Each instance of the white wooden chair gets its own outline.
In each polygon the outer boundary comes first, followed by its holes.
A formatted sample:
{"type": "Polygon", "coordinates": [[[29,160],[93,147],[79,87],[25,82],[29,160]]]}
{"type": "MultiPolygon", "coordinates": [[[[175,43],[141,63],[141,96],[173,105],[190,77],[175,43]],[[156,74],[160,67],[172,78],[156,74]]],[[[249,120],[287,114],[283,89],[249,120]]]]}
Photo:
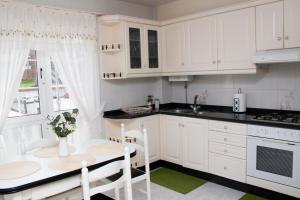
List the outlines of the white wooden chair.
{"type": "Polygon", "coordinates": [[[121,135],[122,143],[127,146],[130,146],[136,149],[137,152],[144,156],[145,167],[145,171],[140,170],[138,169],[132,168],[131,171],[132,177],[131,175],[132,181],[131,179],[132,184],[145,180],[146,181],[147,199],[147,200],[151,200],[151,196],[150,177],[149,154],[148,145],[148,141],[147,130],[145,129],[144,128],[142,133],[140,130],[135,130],[125,131],[125,127],[124,124],[121,124],[121,135]],[[137,140],[136,143],[133,143],[127,142],[127,139],[131,139],[129,138],[134,138],[137,140]]]}
{"type": "Polygon", "coordinates": [[[130,165],[130,157],[129,148],[125,146],[125,159],[113,162],[106,165],[90,172],[88,171],[87,166],[87,162],[85,161],[82,162],[82,185],[84,200],[97,199],[110,199],[110,198],[102,194],[103,192],[115,189],[115,199],[118,200],[120,199],[119,192],[119,187],[125,186],[125,196],[126,200],[132,200],[131,176],[130,165]],[[119,174],[122,169],[124,173],[116,180],[103,185],[98,186],[98,185],[95,186],[89,183],[94,183],[99,180],[104,179],[115,174],[119,174]]]}

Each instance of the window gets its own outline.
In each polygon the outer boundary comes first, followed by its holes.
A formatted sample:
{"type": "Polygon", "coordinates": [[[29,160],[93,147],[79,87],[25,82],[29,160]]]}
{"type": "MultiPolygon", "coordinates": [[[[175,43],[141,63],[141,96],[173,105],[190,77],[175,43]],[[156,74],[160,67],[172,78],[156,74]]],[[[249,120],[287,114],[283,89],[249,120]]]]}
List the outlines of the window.
{"type": "Polygon", "coordinates": [[[48,125],[47,116],[49,115],[55,115],[55,113],[69,110],[77,107],[76,106],[71,99],[69,94],[59,76],[58,72],[56,71],[54,63],[51,61],[51,57],[47,56],[44,52],[31,50],[28,57],[28,62],[24,67],[24,71],[17,95],[14,100],[6,123],[4,128],[3,135],[5,140],[9,145],[11,154],[19,153],[20,147],[20,141],[26,142],[25,146],[30,144],[39,138],[48,137],[54,137],[52,130],[48,125]]]}
{"type": "Polygon", "coordinates": [[[40,107],[39,86],[38,71],[37,62],[36,51],[31,51],[26,66],[24,66],[24,71],[23,75],[17,95],[13,102],[10,113],[9,112],[9,117],[18,117],[28,115],[40,114],[40,107]]]}

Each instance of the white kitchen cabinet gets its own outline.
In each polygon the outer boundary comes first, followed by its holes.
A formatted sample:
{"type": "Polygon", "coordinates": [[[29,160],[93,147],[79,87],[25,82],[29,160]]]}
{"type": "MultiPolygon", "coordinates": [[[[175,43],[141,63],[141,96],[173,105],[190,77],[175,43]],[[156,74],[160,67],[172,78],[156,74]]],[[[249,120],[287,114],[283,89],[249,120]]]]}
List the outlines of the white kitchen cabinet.
{"type": "Polygon", "coordinates": [[[284,3],[284,27],[285,33],[284,40],[285,38],[284,44],[285,48],[289,48],[300,47],[300,28],[299,24],[300,14],[299,10],[300,8],[300,1],[298,0],[285,0],[284,3]]]}
{"type": "Polygon", "coordinates": [[[138,74],[143,73],[157,73],[161,71],[159,60],[159,29],[158,27],[154,26],[147,25],[135,23],[127,23],[126,41],[128,45],[127,50],[127,59],[128,73],[138,74]]]}
{"type": "Polygon", "coordinates": [[[163,68],[163,72],[181,72],[186,70],[185,67],[186,64],[185,61],[186,60],[184,50],[185,52],[185,36],[184,23],[179,23],[175,24],[169,25],[162,27],[162,46],[163,68]]]}
{"type": "Polygon", "coordinates": [[[256,68],[252,61],[255,51],[255,8],[248,8],[235,11],[217,15],[217,21],[218,55],[218,70],[239,70],[243,69],[256,68]]]}
{"type": "Polygon", "coordinates": [[[162,151],[163,159],[170,162],[177,164],[182,164],[182,134],[181,125],[182,127],[181,121],[182,117],[167,116],[163,116],[161,122],[161,132],[163,141],[162,147],[162,151]]]}
{"type": "Polygon", "coordinates": [[[147,130],[148,138],[149,156],[150,163],[156,161],[160,159],[160,118],[158,115],[154,115],[154,116],[145,117],[140,119],[140,123],[141,129],[145,129],[144,128],[147,130]]]}
{"type": "Polygon", "coordinates": [[[228,178],[234,180],[242,182],[246,182],[246,161],[232,157],[221,155],[222,154],[209,153],[209,172],[214,174],[228,178]]]}
{"type": "Polygon", "coordinates": [[[263,5],[261,5],[256,7],[256,26],[257,48],[258,51],[267,50],[289,48],[293,48],[300,47],[300,29],[298,25],[299,23],[300,15],[299,11],[300,5],[300,0],[285,0],[277,2],[263,5]]]}
{"type": "Polygon", "coordinates": [[[284,17],[283,8],[283,1],[276,2],[276,3],[261,5],[263,6],[258,6],[256,9],[256,31],[257,45],[257,49],[258,51],[274,49],[282,49],[284,45],[283,41],[284,37],[283,22],[284,17]]]}
{"type": "Polygon", "coordinates": [[[192,71],[213,70],[217,70],[217,53],[216,18],[215,16],[209,16],[211,17],[206,17],[190,21],[185,24],[186,36],[186,40],[187,62],[187,70],[192,71]]]}
{"type": "Polygon", "coordinates": [[[227,122],[219,121],[209,120],[209,157],[209,171],[210,173],[225,177],[234,180],[242,182],[246,182],[246,148],[247,144],[246,140],[247,130],[247,125],[243,124],[227,122]]]}
{"type": "MultiPolygon", "coordinates": [[[[142,117],[144,118],[128,119],[123,119],[119,120],[111,119],[105,119],[104,122],[104,131],[107,139],[118,142],[121,142],[121,125],[123,122],[125,126],[125,130],[141,130],[144,128],[148,129],[147,130],[148,138],[149,158],[150,162],[154,162],[155,161],[160,160],[160,124],[160,116],[158,115],[152,115],[154,116],[142,117]]],[[[142,155],[137,155],[132,159],[132,163],[136,166],[140,166],[144,165],[144,159],[142,155]]]]}
{"type": "Polygon", "coordinates": [[[163,115],[161,119],[161,125],[162,129],[161,133],[163,136],[163,146],[162,144],[163,159],[167,161],[181,165],[185,167],[193,169],[208,172],[208,120],[179,117],[169,116],[163,115]]]}
{"type": "Polygon", "coordinates": [[[116,15],[109,16],[103,16],[98,18],[99,50],[100,48],[101,73],[103,79],[118,79],[136,77],[159,76],[162,68],[160,59],[161,55],[160,44],[160,29],[157,21],[145,20],[116,15]]]}
{"type": "Polygon", "coordinates": [[[183,144],[183,166],[189,168],[205,172],[208,172],[208,121],[206,120],[200,119],[184,118],[182,126],[183,144]]]}

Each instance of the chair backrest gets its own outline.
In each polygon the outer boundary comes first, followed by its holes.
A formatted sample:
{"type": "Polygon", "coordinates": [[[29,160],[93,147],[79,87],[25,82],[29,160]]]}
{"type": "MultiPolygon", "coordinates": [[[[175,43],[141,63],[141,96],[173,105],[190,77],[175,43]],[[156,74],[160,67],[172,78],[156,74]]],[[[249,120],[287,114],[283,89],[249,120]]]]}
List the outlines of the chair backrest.
{"type": "Polygon", "coordinates": [[[147,130],[144,128],[142,132],[139,130],[133,130],[125,131],[125,127],[124,124],[121,124],[121,135],[122,143],[125,145],[130,146],[136,149],[136,150],[144,155],[145,166],[145,170],[146,174],[150,174],[149,162],[149,158],[148,139],[147,130]],[[126,140],[134,138],[136,141],[135,143],[129,142],[126,140]]]}
{"type": "Polygon", "coordinates": [[[115,161],[104,166],[89,172],[87,168],[87,162],[85,161],[82,162],[82,184],[84,200],[90,200],[90,197],[96,194],[100,193],[117,188],[119,188],[124,184],[125,188],[126,200],[132,200],[131,174],[130,165],[130,157],[129,148],[125,147],[124,151],[125,153],[124,160],[115,161]],[[122,169],[123,171],[122,176],[116,180],[107,184],[99,186],[91,187],[90,188],[90,183],[103,179],[116,174],[120,172],[122,169]]]}

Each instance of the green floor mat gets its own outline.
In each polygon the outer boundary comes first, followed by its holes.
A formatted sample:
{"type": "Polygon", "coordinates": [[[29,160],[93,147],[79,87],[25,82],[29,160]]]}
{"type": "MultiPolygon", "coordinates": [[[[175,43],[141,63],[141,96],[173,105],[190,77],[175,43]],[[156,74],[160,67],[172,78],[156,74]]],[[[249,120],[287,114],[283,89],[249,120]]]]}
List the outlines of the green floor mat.
{"type": "Polygon", "coordinates": [[[208,181],[198,178],[173,170],[165,168],[161,168],[151,173],[151,182],[152,182],[167,188],[183,194],[186,194],[197,188],[207,182],[208,181]]]}
{"type": "Polygon", "coordinates": [[[254,195],[250,194],[245,194],[244,196],[239,199],[242,200],[266,200],[268,199],[264,198],[254,195]]]}

